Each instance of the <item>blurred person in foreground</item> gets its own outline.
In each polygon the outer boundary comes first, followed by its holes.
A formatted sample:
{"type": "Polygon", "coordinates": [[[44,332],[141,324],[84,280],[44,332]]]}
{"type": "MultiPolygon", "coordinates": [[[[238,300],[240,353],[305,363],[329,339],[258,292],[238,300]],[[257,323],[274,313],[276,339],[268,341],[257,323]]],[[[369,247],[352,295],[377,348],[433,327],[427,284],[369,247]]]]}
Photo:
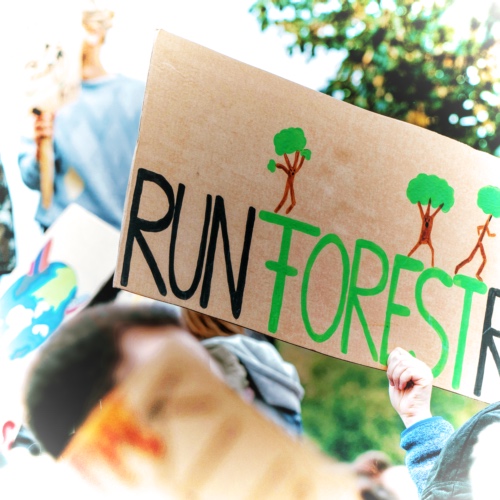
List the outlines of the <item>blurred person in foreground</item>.
{"type": "Polygon", "coordinates": [[[272,344],[243,335],[215,336],[199,341],[182,325],[178,314],[160,304],[139,304],[135,306],[122,306],[112,303],[88,308],[61,326],[40,350],[27,378],[26,391],[26,418],[28,426],[46,451],[54,457],[59,457],[68,444],[72,436],[83,423],[94,407],[135,368],[147,364],[158,351],[168,336],[176,336],[190,347],[193,354],[201,358],[234,390],[269,418],[294,436],[302,435],[301,406],[303,391],[295,368],[283,360],[272,344]]]}
{"type": "Polygon", "coordinates": [[[50,206],[44,207],[41,199],[35,216],[43,231],[47,229],[70,203],[76,202],[116,228],[120,229],[129,174],[138,135],[140,117],[145,86],[143,82],[120,75],[109,74],[103,66],[100,56],[107,32],[112,24],[113,12],[100,7],[94,2],[89,2],[83,13],[82,20],[84,35],[81,54],[81,89],[76,100],[64,106],[54,114],[47,112],[38,113],[34,120],[34,139],[23,138],[18,161],[23,180],[30,189],[40,190],[40,148],[43,138],[53,138],[55,164],[53,197],[50,206]]]}
{"type": "Polygon", "coordinates": [[[431,401],[433,377],[431,370],[424,362],[415,358],[403,349],[397,348],[389,355],[387,372],[391,404],[398,413],[406,427],[401,436],[401,446],[406,452],[406,465],[413,480],[417,487],[420,498],[424,500],[458,499],[463,500],[488,500],[500,496],[495,474],[498,462],[498,451],[500,447],[500,402],[493,403],[475,415],[456,431],[449,422],[439,416],[432,416],[430,405],[431,401]]]}

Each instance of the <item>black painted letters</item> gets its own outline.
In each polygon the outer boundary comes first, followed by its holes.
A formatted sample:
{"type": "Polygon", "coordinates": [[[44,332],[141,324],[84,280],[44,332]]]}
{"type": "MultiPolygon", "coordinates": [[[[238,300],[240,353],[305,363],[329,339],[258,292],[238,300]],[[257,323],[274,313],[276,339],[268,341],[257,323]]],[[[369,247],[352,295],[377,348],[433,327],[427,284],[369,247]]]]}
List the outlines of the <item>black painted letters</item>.
{"type": "Polygon", "coordinates": [[[209,303],[219,231],[221,233],[226,275],[233,317],[237,319],[241,314],[256,212],[255,208],[249,207],[246,221],[244,239],[236,283],[231,252],[224,199],[220,196],[216,196],[212,213],[212,196],[207,193],[204,221],[201,236],[198,256],[192,282],[188,289],[182,290],[178,285],[175,273],[175,260],[178,231],[186,187],[179,183],[176,198],[169,182],[160,174],[141,168],[138,172],[131,205],[128,230],[125,245],[122,271],[120,281],[122,286],[127,287],[129,279],[132,254],[136,240],[151,272],[160,295],[167,296],[167,290],[165,281],[161,273],[155,257],[144,236],[143,232],[161,232],[171,226],[168,263],[169,283],[173,294],[179,299],[188,300],[195,294],[203,277],[200,295],[200,306],[206,308],[209,303]],[[145,182],[153,182],[165,193],[168,207],[164,216],[155,221],[143,219],[138,215],[145,182]],[[211,235],[208,239],[209,227],[211,235]]]}

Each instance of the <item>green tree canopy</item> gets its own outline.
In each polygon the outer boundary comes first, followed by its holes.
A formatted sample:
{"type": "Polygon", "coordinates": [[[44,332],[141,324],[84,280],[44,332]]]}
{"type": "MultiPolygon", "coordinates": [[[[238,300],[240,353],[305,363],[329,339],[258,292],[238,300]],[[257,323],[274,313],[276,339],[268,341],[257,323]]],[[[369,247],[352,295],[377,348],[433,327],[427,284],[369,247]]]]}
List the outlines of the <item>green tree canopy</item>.
{"type": "Polygon", "coordinates": [[[490,214],[497,218],[500,217],[500,188],[493,186],[488,186],[481,188],[478,192],[477,205],[482,209],[485,214],[490,214]]]}
{"type": "MultiPolygon", "coordinates": [[[[301,128],[288,128],[282,130],[274,136],[274,140],[275,150],[277,155],[292,154],[298,151],[306,160],[310,160],[311,156],[311,151],[305,147],[307,140],[303,131],[301,128]]],[[[267,166],[268,170],[274,173],[276,170],[277,165],[275,160],[271,159],[267,166]]]]}
{"type": "Polygon", "coordinates": [[[418,125],[463,142],[479,149],[500,155],[500,134],[495,134],[499,122],[500,85],[494,49],[496,48],[495,27],[500,17],[500,7],[493,2],[489,15],[483,22],[472,18],[468,34],[457,36],[451,27],[444,24],[443,17],[454,0],[437,0],[430,2],[418,0],[256,0],[251,10],[258,20],[263,30],[275,26],[294,37],[288,48],[291,55],[297,49],[313,58],[319,49],[339,51],[342,61],[338,70],[332,69],[332,76],[322,92],[369,110],[418,125]]]}
{"type": "Polygon", "coordinates": [[[297,151],[301,152],[305,147],[307,141],[303,131],[301,128],[288,128],[281,131],[275,135],[274,140],[275,150],[277,155],[291,154],[297,151]]]}
{"type": "Polygon", "coordinates": [[[430,203],[433,208],[443,205],[442,212],[448,212],[454,204],[454,189],[448,184],[446,180],[435,175],[419,174],[415,178],[410,181],[407,188],[407,196],[411,203],[415,204],[419,202],[423,205],[430,203]]]}

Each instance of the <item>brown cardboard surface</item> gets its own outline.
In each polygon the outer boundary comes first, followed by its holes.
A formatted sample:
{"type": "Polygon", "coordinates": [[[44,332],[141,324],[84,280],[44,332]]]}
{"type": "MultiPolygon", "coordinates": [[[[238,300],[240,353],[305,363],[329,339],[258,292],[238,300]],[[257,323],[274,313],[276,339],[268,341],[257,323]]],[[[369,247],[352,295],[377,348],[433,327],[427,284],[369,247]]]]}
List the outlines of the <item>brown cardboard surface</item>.
{"type": "Polygon", "coordinates": [[[125,498],[138,498],[215,499],[312,499],[335,498],[341,500],[359,500],[353,471],[346,465],[337,463],[321,454],[308,443],[291,437],[243,400],[212,372],[204,360],[192,352],[192,347],[177,338],[167,336],[165,346],[154,361],[136,370],[93,411],[71,441],[60,463],[76,468],[85,479],[108,498],[115,498],[119,494],[125,494],[125,498]]]}
{"type": "Polygon", "coordinates": [[[384,368],[388,352],[400,345],[433,366],[438,386],[487,401],[500,399],[500,379],[491,353],[492,329],[485,334],[484,359],[479,361],[485,315],[492,316],[496,286],[500,288],[500,238],[493,236],[499,227],[500,160],[426,130],[368,112],[241,63],[160,30],[153,52],[136,155],[130,181],[114,285],[152,298],[191,308],[322,353],[376,368],[384,368]],[[485,187],[491,196],[493,217],[478,205],[478,194],[485,187]],[[298,154],[291,145],[287,160],[280,148],[292,136],[299,137],[298,154]],[[486,221],[488,230],[477,245],[486,221]],[[488,292],[492,295],[487,315],[488,292]],[[472,259],[457,269],[475,251],[472,259]],[[227,239],[222,238],[227,225],[227,239]]]}

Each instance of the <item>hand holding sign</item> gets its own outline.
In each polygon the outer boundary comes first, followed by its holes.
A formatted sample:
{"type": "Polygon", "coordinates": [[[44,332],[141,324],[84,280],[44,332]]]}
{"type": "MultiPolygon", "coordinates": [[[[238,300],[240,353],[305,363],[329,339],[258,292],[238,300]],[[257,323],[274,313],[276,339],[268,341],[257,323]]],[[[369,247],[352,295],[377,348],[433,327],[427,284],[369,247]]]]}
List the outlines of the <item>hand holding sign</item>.
{"type": "Polygon", "coordinates": [[[419,421],[423,420],[432,416],[430,410],[430,402],[431,398],[433,377],[430,369],[426,364],[419,360],[403,349],[397,348],[389,354],[388,363],[387,376],[389,380],[389,392],[391,403],[400,416],[407,428],[419,421]]]}

